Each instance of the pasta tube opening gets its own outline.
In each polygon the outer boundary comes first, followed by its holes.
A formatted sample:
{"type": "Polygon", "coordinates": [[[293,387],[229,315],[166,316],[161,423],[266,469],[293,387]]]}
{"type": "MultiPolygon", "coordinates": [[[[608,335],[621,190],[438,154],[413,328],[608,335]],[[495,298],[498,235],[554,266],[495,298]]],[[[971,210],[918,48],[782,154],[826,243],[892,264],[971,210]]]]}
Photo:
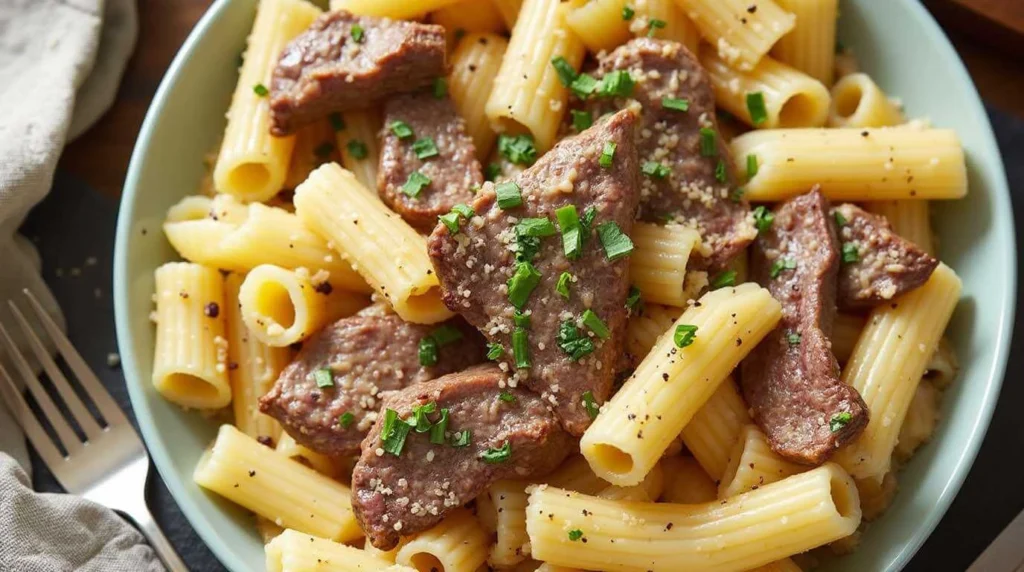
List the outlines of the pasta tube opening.
{"type": "Polygon", "coordinates": [[[219,387],[213,382],[201,376],[184,372],[172,372],[165,376],[160,385],[161,394],[170,401],[178,403],[184,403],[190,401],[201,403],[217,402],[221,401],[225,388],[219,387]]]}
{"type": "Polygon", "coordinates": [[[894,104],[868,75],[861,73],[854,73],[841,78],[832,88],[832,101],[829,117],[829,125],[840,127],[876,127],[902,124],[904,120],[898,106],[894,104]]]}
{"type": "Polygon", "coordinates": [[[622,475],[628,475],[633,472],[634,462],[632,455],[626,451],[612,444],[596,444],[592,450],[593,459],[595,459],[605,471],[612,473],[617,476],[622,475]]]}
{"type": "Polygon", "coordinates": [[[422,552],[414,554],[410,557],[409,562],[418,572],[446,572],[446,568],[439,558],[429,553],[422,552]]]}
{"type": "MultiPolygon", "coordinates": [[[[265,196],[271,189],[271,173],[265,161],[249,159],[251,160],[239,163],[228,169],[225,177],[231,187],[241,189],[258,189],[253,196],[265,196]]],[[[274,181],[276,187],[277,181],[274,181]]]]}
{"type": "Polygon", "coordinates": [[[288,330],[295,325],[297,309],[301,304],[301,294],[291,291],[296,284],[287,284],[280,282],[267,280],[259,282],[253,297],[254,304],[251,310],[264,318],[266,329],[268,333],[275,330],[275,326],[288,330]]]}
{"type": "Polygon", "coordinates": [[[778,123],[780,128],[813,125],[819,120],[822,114],[822,101],[820,97],[812,96],[803,92],[796,92],[783,102],[779,110],[779,116],[778,123]]]}

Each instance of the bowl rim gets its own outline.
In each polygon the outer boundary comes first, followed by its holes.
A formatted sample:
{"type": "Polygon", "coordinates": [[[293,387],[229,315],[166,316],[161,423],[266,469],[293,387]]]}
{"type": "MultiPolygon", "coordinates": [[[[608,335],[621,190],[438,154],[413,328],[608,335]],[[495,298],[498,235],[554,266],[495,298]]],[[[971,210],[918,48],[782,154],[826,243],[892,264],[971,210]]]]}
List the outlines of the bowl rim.
{"type": "MultiPolygon", "coordinates": [[[[151,410],[144,391],[137,361],[130,338],[128,252],[142,168],[152,140],[155,126],[165,107],[176,78],[214,22],[220,18],[232,0],[215,0],[193,28],[176,54],[155,93],[136,140],[124,186],[117,220],[113,278],[116,334],[128,393],[142,435],[153,462],[165,484],[191,526],[225,567],[231,570],[246,570],[235,548],[228,545],[204,518],[197,502],[209,502],[186,490],[184,482],[176,478],[169,451],[152,419],[151,410]]],[[[987,111],[966,67],[946,35],[922,4],[913,0],[897,0],[910,9],[938,48],[938,56],[951,64],[951,71],[967,89],[971,98],[968,111],[980,119],[985,144],[996,150],[988,193],[994,202],[994,216],[1008,221],[1009,241],[1003,249],[1007,280],[1005,295],[1000,299],[995,351],[991,368],[987,370],[981,405],[973,421],[967,443],[945,481],[933,507],[915,530],[911,538],[887,565],[886,571],[900,570],[906,565],[931,534],[944,516],[967,476],[985,438],[1005,375],[1010,347],[1017,288],[1016,235],[1005,168],[987,111]]]]}

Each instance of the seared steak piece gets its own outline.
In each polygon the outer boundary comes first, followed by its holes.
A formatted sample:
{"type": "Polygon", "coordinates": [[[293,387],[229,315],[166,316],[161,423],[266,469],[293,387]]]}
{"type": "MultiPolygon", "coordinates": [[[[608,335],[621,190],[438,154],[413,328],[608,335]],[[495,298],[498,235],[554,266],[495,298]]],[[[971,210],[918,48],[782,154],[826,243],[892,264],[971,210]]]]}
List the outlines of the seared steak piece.
{"type": "Polygon", "coordinates": [[[318,452],[332,456],[353,455],[359,453],[359,445],[376,420],[381,398],[390,393],[484,361],[483,340],[477,331],[458,319],[446,322],[438,336],[438,327],[407,323],[394,314],[375,306],[331,324],[304,342],[302,349],[293,362],[283,370],[272,389],[260,401],[260,410],[278,420],[286,431],[298,442],[318,452]],[[437,363],[431,366],[423,366],[419,356],[421,341],[430,336],[436,349],[437,363]]]}
{"type": "Polygon", "coordinates": [[[465,122],[457,113],[450,99],[446,96],[439,98],[429,92],[421,91],[414,94],[397,95],[388,100],[385,106],[385,117],[377,184],[380,196],[388,206],[416,228],[428,232],[438,223],[438,216],[449,213],[456,204],[472,202],[475,190],[484,182],[481,167],[475,156],[475,148],[471,137],[466,133],[465,122]],[[425,176],[430,182],[420,186],[410,186],[410,177],[415,173],[425,176]]]}
{"type": "Polygon", "coordinates": [[[854,439],[867,424],[869,411],[857,391],[840,380],[838,363],[832,353],[829,340],[836,311],[835,298],[839,253],[826,198],[817,188],[785,203],[775,210],[773,225],[761,233],[754,245],[750,269],[752,278],[767,288],[782,305],[783,315],[778,327],[761,342],[742,364],[741,386],[756,422],[763,430],[773,450],[791,461],[807,464],[821,464],[840,446],[854,439]]]}
{"type": "Polygon", "coordinates": [[[446,53],[445,32],[441,26],[355,15],[344,11],[335,11],[320,16],[308,30],[289,43],[282,52],[273,73],[270,90],[271,135],[281,136],[293,133],[300,127],[324,118],[331,113],[366,108],[378,100],[396,93],[412,91],[431,84],[437,78],[446,75],[446,53]]]}
{"type": "Polygon", "coordinates": [[[720,269],[755,238],[756,232],[749,217],[749,205],[737,189],[729,146],[717,126],[714,95],[706,73],[692,53],[676,42],[647,38],[635,38],[601,58],[595,76],[601,79],[619,71],[627,71],[635,83],[630,96],[612,98],[591,96],[583,106],[595,116],[624,107],[629,99],[637,100],[643,108],[641,125],[636,129],[636,142],[639,160],[645,172],[641,177],[640,219],[653,222],[674,221],[694,227],[701,233],[705,253],[695,260],[694,268],[720,269]]]}
{"type": "Polygon", "coordinates": [[[445,305],[462,315],[489,338],[503,368],[514,373],[508,382],[514,387],[522,381],[554,408],[568,432],[581,436],[598,408],[608,397],[623,348],[627,314],[625,303],[629,289],[629,239],[637,204],[637,164],[634,140],[635,113],[625,109],[576,136],[566,139],[509,182],[484,185],[472,207],[477,216],[463,222],[457,234],[440,224],[429,239],[429,252],[440,281],[445,305]]]}
{"type": "Polygon", "coordinates": [[[352,479],[352,503],[355,514],[372,545],[385,551],[396,546],[401,536],[412,535],[430,528],[443,519],[446,513],[471,501],[498,479],[539,477],[555,469],[574,447],[575,441],[561,429],[557,421],[538,396],[522,389],[504,388],[505,374],[490,364],[452,374],[393,393],[384,399],[381,412],[386,421],[376,423],[363,444],[363,453],[354,469],[352,479]],[[412,427],[421,416],[424,433],[412,427]]]}
{"type": "Polygon", "coordinates": [[[890,301],[900,295],[923,285],[937,266],[939,261],[925,252],[915,244],[897,235],[884,217],[867,212],[853,204],[844,204],[834,208],[834,217],[837,224],[839,239],[842,244],[842,264],[839,275],[838,306],[844,309],[866,308],[890,301]]]}

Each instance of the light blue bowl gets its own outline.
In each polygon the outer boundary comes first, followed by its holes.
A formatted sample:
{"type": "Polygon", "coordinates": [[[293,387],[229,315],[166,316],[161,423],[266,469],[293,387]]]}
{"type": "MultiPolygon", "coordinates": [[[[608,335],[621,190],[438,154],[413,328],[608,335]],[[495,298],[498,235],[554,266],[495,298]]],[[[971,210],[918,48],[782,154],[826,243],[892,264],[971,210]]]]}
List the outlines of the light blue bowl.
{"type": "MultiPolygon", "coordinates": [[[[969,77],[947,39],[924,8],[914,0],[842,0],[840,34],[844,43],[854,49],[864,67],[888,93],[901,97],[910,117],[929,117],[935,125],[957,130],[967,153],[971,192],[965,200],[936,206],[934,223],[940,234],[942,258],[962,276],[965,291],[948,333],[963,366],[959,377],[946,396],[938,432],[899,476],[900,491],[888,513],[868,529],[857,552],[830,564],[829,570],[898,570],[906,564],[941,519],[970,469],[989,423],[1004,372],[1014,314],[1016,271],[1015,240],[1006,177],[988,119],[969,77]]],[[[145,119],[128,174],[118,224],[115,257],[115,304],[118,339],[130,396],[146,442],[163,479],[190,522],[229,570],[244,572],[264,569],[263,549],[250,515],[193,484],[191,474],[202,451],[213,438],[216,426],[163,400],[150,384],[154,336],[150,318],[154,268],[176,256],[162,235],[161,224],[167,208],[184,196],[195,192],[204,173],[203,158],[217,143],[226,122],[224,117],[236,79],[236,66],[254,17],[255,0],[217,0],[192,32],[172,64],[145,119]]]]}

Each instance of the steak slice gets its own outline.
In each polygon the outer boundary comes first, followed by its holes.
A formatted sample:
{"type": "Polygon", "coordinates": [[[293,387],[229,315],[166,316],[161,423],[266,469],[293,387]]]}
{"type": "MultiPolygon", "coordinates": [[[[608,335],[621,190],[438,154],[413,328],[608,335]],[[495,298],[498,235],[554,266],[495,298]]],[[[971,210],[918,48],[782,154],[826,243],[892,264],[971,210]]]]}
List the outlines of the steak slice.
{"type": "Polygon", "coordinates": [[[514,373],[508,382],[514,387],[522,382],[554,407],[565,429],[580,436],[592,420],[584,404],[585,394],[598,406],[609,396],[616,367],[623,351],[627,315],[625,304],[629,289],[629,260],[626,255],[610,260],[598,235],[603,231],[608,239],[617,229],[626,236],[631,232],[637,203],[637,166],[633,129],[638,117],[629,109],[606,118],[581,134],[562,141],[530,167],[514,177],[511,183],[485,184],[472,207],[476,215],[456,233],[439,224],[429,240],[429,252],[438,275],[446,305],[463,316],[503,350],[501,367],[514,373]],[[582,239],[578,257],[568,258],[559,232],[556,209],[575,207],[582,239]],[[519,290],[510,287],[526,274],[535,273],[536,287],[519,304],[520,318],[511,300],[519,290]],[[535,237],[523,234],[529,219],[550,221],[549,236],[535,237]],[[500,207],[495,193],[510,189],[513,196],[521,190],[521,205],[500,207]],[[587,309],[608,328],[601,336],[581,322],[587,309]],[[516,368],[515,338],[528,348],[529,367],[516,368]],[[616,146],[608,167],[600,166],[601,154],[610,145],[616,146]],[[558,292],[557,287],[563,272],[571,276],[566,284],[568,298],[558,292]]]}
{"type": "Polygon", "coordinates": [[[835,219],[839,227],[838,233],[843,251],[843,263],[839,273],[838,304],[840,308],[852,310],[871,307],[891,300],[924,284],[940,262],[916,245],[893,232],[889,223],[884,217],[867,212],[853,204],[842,204],[834,209],[835,219]]]}
{"type": "Polygon", "coordinates": [[[450,99],[446,97],[438,98],[432,93],[421,91],[416,93],[393,96],[385,105],[385,117],[378,175],[378,191],[383,201],[416,228],[428,232],[438,223],[438,216],[449,213],[456,204],[472,202],[474,192],[483,182],[482,168],[475,157],[475,148],[471,137],[466,133],[465,122],[457,113],[450,99]],[[403,189],[412,174],[418,172],[430,181],[412,197],[409,190],[403,189]]]}
{"type": "MultiPolygon", "coordinates": [[[[756,237],[748,204],[737,189],[729,145],[719,130],[715,113],[715,99],[708,77],[696,57],[679,43],[649,38],[635,38],[601,58],[595,76],[601,78],[620,70],[628,71],[635,83],[630,97],[642,105],[642,121],[636,131],[637,152],[641,165],[656,164],[668,169],[666,174],[642,174],[639,219],[652,222],[674,221],[696,228],[701,233],[704,252],[694,260],[693,269],[719,270],[756,237]],[[671,109],[681,101],[686,101],[687,110],[671,109]],[[702,154],[702,144],[710,145],[702,154]]],[[[584,104],[594,117],[626,106],[627,98],[590,97],[584,104]]]]}
{"type": "Polygon", "coordinates": [[[321,15],[307,31],[298,36],[284,48],[274,69],[270,89],[271,134],[277,136],[292,134],[300,127],[326,117],[331,113],[367,108],[378,100],[397,93],[412,91],[431,84],[437,78],[446,75],[446,46],[444,29],[440,26],[365,16],[357,16],[345,11],[334,11],[321,15]]]}
{"type": "Polygon", "coordinates": [[[273,387],[260,401],[260,410],[278,420],[284,429],[299,443],[328,456],[358,455],[360,444],[376,420],[380,400],[390,393],[484,361],[483,341],[479,333],[460,319],[452,320],[442,326],[448,335],[438,347],[436,366],[422,366],[418,355],[421,340],[437,331],[438,327],[407,323],[396,315],[374,306],[329,325],[304,342],[302,349],[292,363],[284,369],[273,387]],[[331,371],[333,387],[319,387],[314,372],[325,368],[331,371]],[[462,336],[452,342],[446,338],[462,336]]]}
{"type": "Polygon", "coordinates": [[[835,298],[839,253],[826,198],[817,188],[785,203],[775,210],[773,225],[761,233],[754,245],[750,269],[752,278],[765,287],[782,304],[783,312],[779,326],[762,341],[742,364],[741,386],[756,422],[763,430],[773,450],[791,461],[807,464],[821,464],[840,446],[856,438],[868,422],[868,410],[858,392],[839,379],[839,366],[831,350],[830,337],[836,311],[835,298]]]}
{"type": "Polygon", "coordinates": [[[393,393],[384,399],[381,411],[386,418],[388,409],[398,413],[394,423],[377,423],[366,438],[363,453],[354,469],[352,479],[352,503],[355,514],[372,545],[385,551],[396,546],[400,538],[428,529],[443,519],[446,513],[474,499],[495,481],[506,478],[525,478],[544,475],[555,469],[574,448],[576,442],[561,429],[556,419],[537,395],[521,389],[504,388],[506,375],[492,364],[452,374],[393,393]],[[414,409],[424,405],[433,411],[426,416],[430,423],[439,424],[446,410],[448,422],[445,439],[439,439],[440,430],[420,434],[415,428],[401,427],[407,419],[415,418],[414,409]],[[397,439],[382,439],[382,431],[390,428],[409,429],[397,454],[384,450],[397,439]]]}

